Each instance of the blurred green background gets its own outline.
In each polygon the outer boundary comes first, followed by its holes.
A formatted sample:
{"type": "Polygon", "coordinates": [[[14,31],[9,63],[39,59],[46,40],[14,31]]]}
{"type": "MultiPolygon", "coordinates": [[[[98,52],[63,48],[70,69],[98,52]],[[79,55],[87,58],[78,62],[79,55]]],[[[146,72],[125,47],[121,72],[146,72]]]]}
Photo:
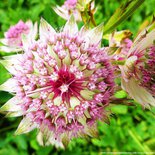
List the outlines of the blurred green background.
{"type": "MultiPolygon", "coordinates": [[[[146,152],[155,152],[155,125],[154,108],[151,113],[149,110],[144,110],[139,106],[129,106],[121,105],[117,106],[113,106],[112,109],[113,115],[111,115],[110,126],[102,122],[98,122],[99,138],[80,139],[76,139],[70,142],[69,146],[66,150],[56,149],[52,146],[44,147],[39,146],[36,140],[36,130],[28,134],[18,136],[14,136],[14,132],[18,125],[21,118],[7,118],[2,114],[0,114],[0,155],[58,155],[60,154],[65,155],[77,155],[88,154],[92,155],[111,154],[104,152],[113,152],[112,154],[115,154],[115,152],[140,152],[143,154],[149,154],[146,152]]],[[[0,0],[0,37],[2,38],[4,33],[10,26],[15,24],[21,19],[25,21],[29,19],[33,21],[39,21],[40,17],[44,17],[52,26],[58,30],[63,26],[65,22],[62,18],[57,16],[51,8],[52,5],[59,4],[59,5],[63,4],[63,0],[55,1],[57,0],[0,0]]],[[[123,22],[118,28],[118,30],[129,29],[135,35],[139,28],[142,23],[146,20],[150,20],[154,12],[155,0],[146,0],[142,5],[128,20],[123,22]]],[[[95,17],[97,24],[102,22],[106,22],[110,17],[123,0],[96,0],[96,5],[98,8],[95,17]]],[[[3,66],[0,65],[0,84],[7,80],[10,76],[3,66]]],[[[0,92],[0,107],[12,96],[5,92],[0,92]]],[[[4,53],[0,53],[0,56],[4,55],[4,53]]],[[[118,97],[121,97],[122,94],[119,94],[118,97]]]]}

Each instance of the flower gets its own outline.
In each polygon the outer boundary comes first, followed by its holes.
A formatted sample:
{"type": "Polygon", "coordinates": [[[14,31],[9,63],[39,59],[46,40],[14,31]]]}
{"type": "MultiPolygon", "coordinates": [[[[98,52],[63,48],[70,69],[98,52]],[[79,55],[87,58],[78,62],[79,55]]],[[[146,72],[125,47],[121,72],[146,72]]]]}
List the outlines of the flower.
{"type": "Polygon", "coordinates": [[[138,102],[143,106],[145,107],[149,107],[149,105],[155,106],[155,101],[154,97],[155,93],[154,94],[155,80],[155,67],[154,69],[155,63],[155,58],[154,60],[155,52],[155,47],[154,43],[155,37],[155,33],[154,24],[152,24],[152,25],[148,27],[140,33],[133,43],[130,49],[129,49],[126,61],[124,65],[120,67],[122,74],[122,88],[128,92],[130,96],[138,102]]]}
{"type": "Polygon", "coordinates": [[[32,40],[36,38],[37,30],[37,23],[36,23],[33,25],[32,21],[28,21],[24,23],[21,19],[16,25],[10,27],[8,31],[4,33],[5,38],[4,39],[0,39],[0,42],[5,45],[4,46],[0,46],[0,50],[6,52],[10,52],[21,51],[22,49],[23,44],[22,41],[22,34],[28,35],[30,36],[32,40]]]}
{"type": "Polygon", "coordinates": [[[116,61],[120,63],[125,61],[127,58],[127,57],[129,50],[131,47],[133,43],[132,40],[128,39],[130,38],[126,38],[122,40],[120,41],[122,42],[118,42],[116,45],[115,43],[113,48],[113,46],[111,46],[112,50],[114,48],[115,49],[116,47],[116,50],[114,54],[112,56],[113,61],[116,61]]]}
{"type": "Polygon", "coordinates": [[[100,48],[100,43],[102,38],[103,28],[103,24],[96,27],[91,30],[89,30],[84,27],[79,31],[73,16],[72,15],[61,32],[57,32],[42,18],[39,30],[39,39],[30,43],[25,35],[23,38],[23,44],[24,54],[19,54],[17,55],[4,57],[4,60],[0,61],[12,75],[13,77],[0,86],[0,90],[8,91],[14,94],[14,97],[1,107],[1,111],[6,111],[8,116],[24,116],[15,134],[27,133],[35,128],[39,129],[39,134],[38,139],[41,144],[52,144],[58,147],[63,147],[74,137],[81,137],[85,135],[95,136],[97,131],[96,126],[97,120],[106,120],[108,116],[105,108],[108,104],[109,99],[113,92],[114,84],[114,80],[113,69],[110,63],[109,58],[104,52],[104,48],[100,48]]]}
{"type": "Polygon", "coordinates": [[[69,19],[71,14],[73,14],[76,21],[82,21],[81,12],[84,12],[88,14],[87,16],[90,16],[90,14],[94,14],[96,11],[95,6],[95,2],[91,0],[66,0],[62,6],[61,7],[59,6],[53,7],[53,10],[61,17],[67,20],[69,19]]]}
{"type": "Polygon", "coordinates": [[[61,7],[59,6],[53,7],[54,11],[60,16],[65,19],[68,20],[71,14],[73,14],[76,20],[76,21],[80,21],[82,20],[81,17],[80,11],[78,10],[76,6],[77,6],[77,0],[66,0],[62,6],[61,7]]]}

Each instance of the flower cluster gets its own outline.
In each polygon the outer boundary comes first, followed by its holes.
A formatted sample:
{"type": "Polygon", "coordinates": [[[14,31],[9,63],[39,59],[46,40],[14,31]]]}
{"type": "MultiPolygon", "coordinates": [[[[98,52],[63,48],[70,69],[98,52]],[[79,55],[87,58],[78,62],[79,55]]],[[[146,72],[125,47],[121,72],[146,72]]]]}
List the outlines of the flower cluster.
{"type": "Polygon", "coordinates": [[[143,31],[139,34],[128,51],[126,61],[124,65],[120,67],[122,75],[122,88],[127,91],[132,98],[139,102],[142,106],[147,107],[149,107],[149,105],[155,106],[154,92],[155,80],[154,81],[155,71],[154,66],[155,62],[154,58],[155,54],[155,47],[154,43],[155,37],[155,29],[152,29],[153,25],[152,23],[152,25],[148,27],[143,31]],[[152,30],[149,32],[150,28],[152,30]]]}
{"type": "Polygon", "coordinates": [[[79,10],[77,8],[77,0],[66,0],[62,6],[61,7],[59,6],[53,7],[54,10],[58,15],[67,20],[69,19],[71,14],[73,14],[76,20],[76,21],[80,21],[82,20],[81,17],[79,10]]]}
{"type": "Polygon", "coordinates": [[[23,44],[24,54],[20,54],[16,56],[8,56],[7,59],[0,61],[14,76],[1,86],[0,85],[0,90],[8,90],[16,95],[0,109],[8,112],[8,116],[24,116],[15,134],[25,133],[35,128],[38,128],[43,138],[48,136],[46,144],[51,143],[63,147],[64,143],[75,137],[85,135],[94,136],[96,132],[96,120],[104,120],[108,117],[105,108],[109,103],[110,96],[113,94],[114,84],[114,73],[108,56],[100,46],[100,42],[102,37],[102,32],[103,26],[102,24],[91,30],[87,30],[83,27],[79,32],[73,16],[66,24],[62,32],[57,33],[43,18],[40,25],[39,39],[27,44],[27,38],[23,39],[23,44]]]}
{"type": "Polygon", "coordinates": [[[28,34],[30,30],[30,26],[29,28],[28,24],[24,23],[23,21],[19,21],[15,26],[11,26],[9,30],[5,33],[5,37],[8,41],[8,45],[18,46],[22,46],[21,34],[28,34]]]}
{"type": "MultiPolygon", "coordinates": [[[[58,15],[66,20],[68,20],[70,17],[70,15],[74,15],[75,20],[78,21],[82,21],[81,12],[87,12],[92,11],[90,12],[95,12],[95,4],[94,0],[93,1],[91,0],[66,0],[62,6],[61,7],[59,6],[53,7],[53,9],[58,15]]],[[[90,14],[89,12],[88,14],[90,14]]]]}
{"type": "Polygon", "coordinates": [[[149,48],[147,54],[148,52],[148,57],[144,65],[140,67],[142,74],[142,79],[141,86],[146,88],[154,97],[155,95],[155,64],[154,66],[155,62],[155,46],[153,46],[149,48]]]}
{"type": "Polygon", "coordinates": [[[22,35],[27,35],[28,38],[29,36],[29,40],[32,40],[36,38],[37,34],[37,23],[36,23],[33,25],[32,21],[28,21],[24,23],[21,19],[16,25],[10,27],[8,31],[4,33],[5,38],[1,39],[0,38],[0,42],[5,46],[0,46],[0,50],[2,51],[9,52],[21,51],[22,49],[23,44],[22,41],[22,35]]]}

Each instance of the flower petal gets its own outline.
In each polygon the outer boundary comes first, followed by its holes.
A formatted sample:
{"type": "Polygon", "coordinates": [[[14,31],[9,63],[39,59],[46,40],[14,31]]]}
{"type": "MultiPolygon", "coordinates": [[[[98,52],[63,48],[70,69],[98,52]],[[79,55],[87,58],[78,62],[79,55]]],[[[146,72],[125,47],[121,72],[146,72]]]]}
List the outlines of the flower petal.
{"type": "Polygon", "coordinates": [[[49,25],[47,21],[42,18],[41,17],[40,23],[39,32],[39,36],[41,40],[46,40],[48,37],[50,32],[50,34],[55,34],[56,33],[52,26],[50,24],[49,25]]]}
{"type": "Polygon", "coordinates": [[[18,117],[24,115],[23,111],[16,111],[14,112],[8,112],[6,116],[7,117],[18,117]]]}
{"type": "Polygon", "coordinates": [[[132,55],[130,54],[136,51],[139,52],[137,51],[141,52],[147,48],[154,44],[155,38],[155,29],[151,31],[152,32],[147,33],[139,38],[138,40],[137,38],[133,45],[129,51],[128,55],[132,55]]]}
{"type": "Polygon", "coordinates": [[[36,21],[35,23],[31,28],[29,33],[28,36],[31,40],[35,40],[37,36],[38,32],[38,23],[36,21]]]}
{"type": "Polygon", "coordinates": [[[155,106],[155,100],[151,94],[145,89],[143,87],[139,86],[138,81],[135,80],[137,79],[131,78],[128,82],[124,82],[126,81],[122,79],[122,88],[129,93],[129,96],[132,97],[132,98],[143,106],[149,108],[149,105],[155,106]]]}
{"type": "Polygon", "coordinates": [[[27,133],[31,131],[37,127],[37,125],[33,122],[32,121],[30,118],[26,117],[24,118],[23,118],[18,127],[15,133],[15,135],[18,135],[23,133],[27,133]]]}
{"type": "Polygon", "coordinates": [[[84,37],[87,41],[89,38],[89,44],[99,44],[101,42],[103,34],[103,29],[104,25],[102,22],[101,24],[91,30],[90,30],[85,33],[86,35],[84,37]]]}
{"type": "Polygon", "coordinates": [[[6,56],[2,58],[5,60],[0,60],[0,62],[10,73],[14,75],[17,74],[17,70],[15,69],[20,68],[21,68],[19,64],[21,62],[19,61],[23,59],[23,54],[17,54],[19,55],[6,56]]]}
{"type": "Polygon", "coordinates": [[[138,58],[136,57],[138,56],[132,56],[130,57],[126,60],[126,61],[124,65],[120,65],[119,67],[121,71],[122,76],[125,81],[128,81],[129,77],[130,79],[131,74],[129,73],[132,73],[134,69],[135,65],[136,62],[138,58]]]}
{"type": "Polygon", "coordinates": [[[18,52],[22,51],[22,48],[14,47],[4,46],[0,46],[0,51],[8,53],[14,52],[18,52]]]}
{"type": "Polygon", "coordinates": [[[7,91],[12,93],[16,91],[16,80],[12,78],[9,79],[1,85],[0,86],[0,90],[3,91],[7,91]]]}
{"type": "Polygon", "coordinates": [[[19,100],[16,96],[12,98],[3,105],[0,109],[0,111],[11,111],[9,112],[13,111],[11,112],[16,111],[21,111],[22,110],[20,105],[18,104],[21,104],[21,100],[19,100]]]}
{"type": "Polygon", "coordinates": [[[63,28],[63,32],[65,32],[70,35],[74,35],[73,36],[78,33],[78,27],[76,23],[75,19],[73,15],[71,15],[69,19],[65,25],[64,30],[63,28]]]}
{"type": "Polygon", "coordinates": [[[67,20],[68,20],[68,10],[65,9],[57,5],[56,7],[52,7],[55,12],[61,17],[67,20]]]}
{"type": "Polygon", "coordinates": [[[40,130],[42,134],[42,136],[40,136],[40,139],[39,144],[44,145],[42,146],[46,146],[50,144],[49,141],[49,139],[52,134],[52,133],[45,124],[42,124],[40,128],[40,130]]]}
{"type": "Polygon", "coordinates": [[[2,39],[0,39],[0,42],[5,45],[8,45],[8,40],[4,38],[2,39]]]}
{"type": "Polygon", "coordinates": [[[37,140],[40,145],[50,145],[51,144],[56,146],[56,148],[64,148],[64,147],[61,141],[59,141],[56,139],[55,139],[53,134],[52,133],[51,131],[50,133],[50,137],[48,138],[48,142],[47,140],[45,144],[44,141],[44,137],[45,139],[44,134],[45,133],[39,132],[37,136],[37,140]]]}
{"type": "Polygon", "coordinates": [[[75,97],[71,97],[70,100],[70,104],[71,108],[75,109],[74,108],[75,106],[80,105],[80,101],[75,97]]]}
{"type": "Polygon", "coordinates": [[[89,100],[93,99],[93,94],[94,96],[95,92],[88,90],[81,90],[81,93],[80,91],[81,96],[87,100],[89,100]]]}

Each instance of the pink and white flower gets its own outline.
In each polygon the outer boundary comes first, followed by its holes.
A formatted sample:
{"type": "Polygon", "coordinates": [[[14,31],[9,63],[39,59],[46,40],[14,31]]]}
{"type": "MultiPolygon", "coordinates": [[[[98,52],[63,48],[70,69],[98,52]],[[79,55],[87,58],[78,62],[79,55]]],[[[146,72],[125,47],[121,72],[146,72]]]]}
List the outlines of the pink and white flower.
{"type": "Polygon", "coordinates": [[[87,8],[89,3],[90,7],[89,9],[94,12],[96,11],[95,6],[95,2],[91,0],[66,0],[62,6],[61,7],[57,5],[56,7],[53,7],[53,10],[61,17],[66,20],[68,20],[70,17],[70,15],[74,15],[75,20],[78,21],[82,21],[81,12],[82,12],[86,11],[84,10],[89,8],[87,8]]]}
{"type": "Polygon", "coordinates": [[[7,32],[4,33],[5,38],[1,39],[0,38],[0,42],[4,45],[2,46],[0,46],[0,50],[6,52],[10,52],[21,51],[22,49],[23,44],[22,41],[22,35],[26,35],[29,36],[29,40],[31,38],[33,41],[36,37],[37,33],[37,24],[36,22],[33,26],[32,20],[31,22],[30,20],[24,23],[21,19],[16,25],[10,27],[7,32]]]}
{"type": "Polygon", "coordinates": [[[155,106],[155,97],[154,99],[155,93],[155,67],[154,69],[155,63],[155,47],[154,43],[155,39],[155,33],[154,24],[152,24],[140,33],[135,40],[132,45],[128,52],[126,61],[124,65],[120,67],[122,75],[122,88],[128,92],[130,96],[138,102],[144,107],[149,107],[149,105],[155,106]]]}
{"type": "Polygon", "coordinates": [[[66,24],[61,32],[56,32],[43,18],[41,21],[39,31],[39,39],[30,43],[26,37],[23,38],[23,44],[24,54],[20,54],[13,56],[4,57],[4,60],[0,61],[12,75],[13,77],[0,86],[0,90],[8,91],[14,94],[14,97],[5,104],[0,110],[8,112],[6,116],[23,116],[23,119],[19,125],[16,134],[26,133],[36,128],[39,129],[39,134],[38,138],[40,143],[45,145],[52,144],[58,147],[63,147],[74,137],[81,137],[85,135],[95,136],[97,131],[96,125],[98,120],[106,120],[108,116],[105,107],[108,106],[109,99],[113,92],[114,84],[114,80],[113,69],[110,63],[109,58],[100,46],[103,30],[103,24],[96,27],[91,30],[89,30],[84,27],[79,31],[76,23],[73,17],[71,17],[66,24]]]}
{"type": "Polygon", "coordinates": [[[77,8],[77,2],[79,1],[75,0],[66,0],[62,6],[61,7],[59,6],[53,7],[54,11],[60,16],[65,19],[68,20],[71,14],[73,14],[76,20],[77,21],[81,21],[81,19],[82,21],[80,12],[77,8]]]}

